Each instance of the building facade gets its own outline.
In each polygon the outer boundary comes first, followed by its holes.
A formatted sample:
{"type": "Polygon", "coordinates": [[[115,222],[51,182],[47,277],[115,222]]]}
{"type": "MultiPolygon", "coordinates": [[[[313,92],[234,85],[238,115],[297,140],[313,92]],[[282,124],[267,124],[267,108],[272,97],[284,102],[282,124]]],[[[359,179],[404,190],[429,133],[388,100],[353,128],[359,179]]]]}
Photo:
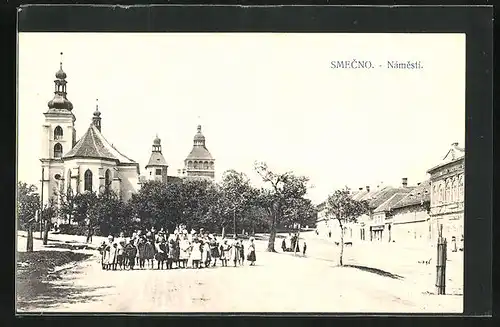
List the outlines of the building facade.
{"type": "Polygon", "coordinates": [[[124,155],[106,140],[101,132],[101,114],[97,105],[90,124],[85,134],[77,141],[74,125],[76,118],[72,112],[73,106],[67,97],[67,74],[63,71],[61,62],[60,67],[56,74],[54,98],[48,102],[48,110],[44,113],[45,117],[41,135],[42,151],[40,159],[42,171],[41,189],[44,195],[42,201],[46,205],[51,198],[60,204],[61,194],[69,194],[82,193],[86,191],[95,191],[102,192],[107,189],[112,189],[126,202],[138,188],[139,164],[124,155]]]}
{"type": "Polygon", "coordinates": [[[190,178],[195,177],[199,177],[213,179],[215,178],[215,160],[210,153],[206,146],[206,140],[204,135],[202,134],[201,125],[198,125],[197,132],[194,137],[193,142],[193,147],[191,151],[184,161],[184,165],[183,176],[190,178]]]}
{"type": "Polygon", "coordinates": [[[418,184],[414,190],[413,190],[394,206],[393,207],[391,212],[392,218],[392,238],[395,242],[400,243],[429,242],[431,234],[430,225],[430,219],[429,215],[430,209],[430,180],[427,180],[418,184]]]}
{"type": "Polygon", "coordinates": [[[426,171],[430,176],[430,208],[431,230],[431,239],[436,242],[438,235],[439,226],[443,224],[443,236],[450,241],[453,236],[458,240],[463,237],[464,231],[464,187],[465,149],[460,147],[457,143],[453,143],[451,148],[443,159],[442,163],[426,171]]]}

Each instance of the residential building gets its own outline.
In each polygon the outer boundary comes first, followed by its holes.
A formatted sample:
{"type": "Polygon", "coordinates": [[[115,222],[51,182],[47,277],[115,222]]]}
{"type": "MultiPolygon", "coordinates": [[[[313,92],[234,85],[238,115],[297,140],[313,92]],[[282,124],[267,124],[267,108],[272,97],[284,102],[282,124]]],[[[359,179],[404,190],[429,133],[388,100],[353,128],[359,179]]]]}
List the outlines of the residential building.
{"type": "Polygon", "coordinates": [[[458,242],[463,237],[464,231],[464,182],[465,148],[459,147],[459,143],[453,143],[443,159],[441,163],[430,169],[426,172],[430,175],[430,208],[431,230],[431,239],[436,242],[438,235],[439,225],[443,225],[443,236],[450,240],[454,236],[458,242]]]}

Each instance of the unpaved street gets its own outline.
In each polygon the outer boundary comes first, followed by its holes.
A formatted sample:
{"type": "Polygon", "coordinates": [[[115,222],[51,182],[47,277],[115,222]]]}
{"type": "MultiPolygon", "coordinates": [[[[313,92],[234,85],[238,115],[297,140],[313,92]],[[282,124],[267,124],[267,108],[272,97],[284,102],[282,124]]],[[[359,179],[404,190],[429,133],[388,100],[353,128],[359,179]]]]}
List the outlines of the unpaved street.
{"type": "MultiPolygon", "coordinates": [[[[330,245],[310,240],[308,257],[294,256],[289,254],[264,252],[267,242],[257,241],[257,266],[223,267],[196,270],[190,269],[115,271],[101,271],[97,253],[91,258],[66,271],[62,279],[52,282],[45,295],[32,300],[27,311],[88,312],[462,312],[462,296],[440,296],[423,294],[423,290],[410,278],[394,278],[351,267],[336,267],[336,261],[324,259],[324,254],[334,248],[330,245]]],[[[351,249],[346,249],[346,256],[349,263],[349,251],[355,252],[351,249]]]]}

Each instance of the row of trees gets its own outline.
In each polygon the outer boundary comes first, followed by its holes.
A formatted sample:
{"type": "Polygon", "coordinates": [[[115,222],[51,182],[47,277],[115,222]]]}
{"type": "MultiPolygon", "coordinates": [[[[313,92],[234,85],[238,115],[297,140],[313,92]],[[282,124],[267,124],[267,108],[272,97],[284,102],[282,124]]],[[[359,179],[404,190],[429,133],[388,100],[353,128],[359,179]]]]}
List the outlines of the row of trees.
{"type": "MultiPolygon", "coordinates": [[[[90,231],[95,230],[102,235],[115,234],[121,231],[129,232],[139,228],[165,228],[171,231],[177,225],[181,223],[186,224],[188,228],[198,229],[202,227],[214,233],[230,231],[235,232],[245,230],[251,233],[267,231],[270,235],[267,251],[274,251],[275,236],[278,228],[288,226],[312,226],[316,223],[317,212],[311,201],[305,197],[308,187],[308,179],[290,172],[278,173],[271,171],[265,163],[255,163],[255,170],[262,179],[264,186],[260,188],[254,187],[247,176],[243,173],[232,170],[224,172],[221,184],[205,179],[185,179],[178,182],[165,184],[160,182],[150,181],[142,185],[141,189],[125,204],[113,191],[106,191],[100,195],[90,192],[73,194],[70,188],[60,196],[59,205],[51,204],[46,210],[53,216],[66,217],[68,222],[84,226],[90,231]]],[[[41,206],[35,186],[20,183],[18,189],[18,208],[19,224],[21,228],[29,227],[35,213],[41,206]]]]}

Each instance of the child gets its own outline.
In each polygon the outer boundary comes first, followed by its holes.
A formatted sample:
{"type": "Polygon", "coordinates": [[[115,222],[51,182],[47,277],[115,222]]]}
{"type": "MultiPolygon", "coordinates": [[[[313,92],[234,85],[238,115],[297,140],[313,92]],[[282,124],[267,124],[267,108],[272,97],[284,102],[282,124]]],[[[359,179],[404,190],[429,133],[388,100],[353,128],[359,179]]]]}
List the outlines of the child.
{"type": "Polygon", "coordinates": [[[243,265],[244,263],[245,256],[244,255],[244,247],[242,239],[241,241],[238,241],[239,248],[240,252],[239,261],[240,265],[243,265]]]}
{"type": "Polygon", "coordinates": [[[209,241],[208,237],[207,239],[206,237],[202,244],[202,257],[203,263],[205,268],[208,268],[210,266],[211,258],[211,251],[209,241]]]}
{"type": "Polygon", "coordinates": [[[101,256],[101,264],[102,270],[105,270],[105,255],[106,243],[107,242],[103,241],[98,249],[99,252],[101,256]]]}
{"type": "Polygon", "coordinates": [[[233,242],[232,246],[231,244],[230,255],[230,261],[233,262],[234,266],[235,267],[236,267],[238,262],[239,262],[239,257],[240,253],[238,240],[236,238],[233,242]]]}
{"type": "Polygon", "coordinates": [[[175,258],[176,248],[175,241],[174,239],[170,239],[170,240],[168,243],[168,248],[166,260],[166,268],[168,269],[172,269],[172,265],[175,258]]]}
{"type": "Polygon", "coordinates": [[[192,268],[193,268],[197,269],[202,267],[200,267],[200,262],[202,259],[202,245],[197,238],[195,238],[193,243],[191,252],[190,259],[192,262],[192,268]]]}
{"type": "Polygon", "coordinates": [[[209,242],[211,258],[213,259],[213,265],[211,266],[215,267],[216,265],[216,261],[217,259],[220,255],[219,251],[219,247],[216,238],[212,235],[210,235],[210,242],[209,242]]]}
{"type": "Polygon", "coordinates": [[[124,269],[124,255],[125,239],[123,238],[121,238],[118,244],[117,251],[117,264],[120,269],[120,270],[124,269]]]}
{"type": "Polygon", "coordinates": [[[140,269],[144,269],[145,263],[145,241],[143,237],[139,237],[137,241],[137,254],[139,262],[139,267],[140,269]]]}
{"type": "Polygon", "coordinates": [[[223,267],[227,266],[227,262],[226,251],[227,249],[228,251],[229,247],[227,244],[227,240],[224,239],[223,242],[223,244],[221,244],[219,249],[220,255],[220,257],[221,263],[223,267]]]}
{"type": "Polygon", "coordinates": [[[307,245],[305,241],[303,243],[303,256],[307,255],[306,254],[307,245]]]}
{"type": "Polygon", "coordinates": [[[153,269],[153,261],[155,254],[155,250],[151,237],[150,237],[146,239],[146,240],[144,252],[144,257],[147,262],[150,269],[153,269]]]}
{"type": "Polygon", "coordinates": [[[133,243],[134,243],[134,240],[132,239],[130,240],[129,240],[124,249],[124,254],[127,259],[126,261],[127,261],[129,269],[133,270],[135,265],[135,260],[137,253],[137,249],[133,243]]]}
{"type": "Polygon", "coordinates": [[[156,244],[156,252],[155,257],[157,261],[157,269],[159,270],[161,265],[161,269],[163,270],[165,260],[167,259],[167,253],[168,249],[166,245],[166,243],[163,237],[160,237],[157,243],[156,244]]]}
{"type": "Polygon", "coordinates": [[[115,241],[110,248],[109,260],[109,264],[112,269],[112,270],[116,270],[117,266],[117,259],[118,245],[115,241]]]}
{"type": "Polygon", "coordinates": [[[190,242],[188,241],[188,237],[186,234],[181,241],[179,243],[180,254],[179,255],[179,263],[182,267],[183,268],[187,268],[187,262],[190,256],[189,249],[190,251],[190,242]]]}

